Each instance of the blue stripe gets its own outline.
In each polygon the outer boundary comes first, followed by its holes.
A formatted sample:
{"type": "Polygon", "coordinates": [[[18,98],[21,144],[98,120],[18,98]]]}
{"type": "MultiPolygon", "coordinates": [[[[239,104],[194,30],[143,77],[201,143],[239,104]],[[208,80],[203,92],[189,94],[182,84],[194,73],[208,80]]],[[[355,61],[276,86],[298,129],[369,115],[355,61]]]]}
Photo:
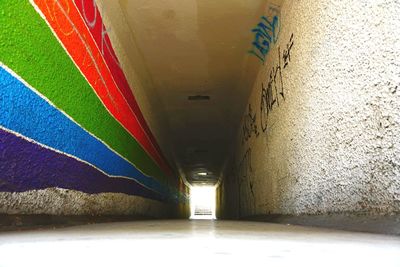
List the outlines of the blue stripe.
{"type": "Polygon", "coordinates": [[[118,155],[97,139],[91,135],[57,109],[55,108],[3,68],[0,66],[0,125],[11,130],[19,133],[40,143],[76,157],[90,163],[103,171],[109,175],[118,176],[123,176],[131,178],[153,190],[162,194],[168,197],[169,192],[168,188],[155,179],[145,175],[136,168],[129,162],[118,155]]]}

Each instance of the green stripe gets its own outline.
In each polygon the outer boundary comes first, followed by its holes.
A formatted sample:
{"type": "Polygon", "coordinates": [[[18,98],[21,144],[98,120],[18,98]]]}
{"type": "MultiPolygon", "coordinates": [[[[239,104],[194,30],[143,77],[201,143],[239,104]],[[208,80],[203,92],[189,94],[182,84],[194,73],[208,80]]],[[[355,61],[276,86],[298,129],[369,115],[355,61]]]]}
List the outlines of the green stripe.
{"type": "Polygon", "coordinates": [[[133,163],[146,174],[155,177],[165,179],[165,175],[138,143],[108,112],[85,79],[59,43],[48,26],[28,1],[19,0],[15,1],[0,0],[0,60],[17,73],[32,86],[45,96],[56,106],[65,112],[84,128],[106,143],[113,149],[133,163]]]}

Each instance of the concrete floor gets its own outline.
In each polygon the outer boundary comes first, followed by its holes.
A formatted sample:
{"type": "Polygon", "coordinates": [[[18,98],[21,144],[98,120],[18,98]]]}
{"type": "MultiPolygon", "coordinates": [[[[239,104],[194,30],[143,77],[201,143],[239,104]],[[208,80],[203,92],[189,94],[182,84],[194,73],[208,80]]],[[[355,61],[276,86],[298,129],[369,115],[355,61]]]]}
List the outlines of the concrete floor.
{"type": "Polygon", "coordinates": [[[254,263],[258,266],[376,266],[400,266],[400,237],[394,236],[358,233],[307,227],[254,222],[189,220],[171,221],[144,221],[96,224],[55,229],[6,232],[0,234],[0,266],[140,266],[162,265],[167,266],[213,266],[217,264],[249,266],[254,263]]]}

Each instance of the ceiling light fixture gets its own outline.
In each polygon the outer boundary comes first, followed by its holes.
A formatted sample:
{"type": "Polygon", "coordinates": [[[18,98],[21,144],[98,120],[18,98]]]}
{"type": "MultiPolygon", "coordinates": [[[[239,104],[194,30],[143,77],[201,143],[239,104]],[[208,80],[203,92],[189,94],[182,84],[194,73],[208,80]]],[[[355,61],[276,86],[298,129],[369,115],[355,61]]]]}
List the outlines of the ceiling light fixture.
{"type": "Polygon", "coordinates": [[[193,96],[188,96],[188,100],[193,101],[209,100],[210,100],[210,96],[206,95],[191,95],[193,96]]]}

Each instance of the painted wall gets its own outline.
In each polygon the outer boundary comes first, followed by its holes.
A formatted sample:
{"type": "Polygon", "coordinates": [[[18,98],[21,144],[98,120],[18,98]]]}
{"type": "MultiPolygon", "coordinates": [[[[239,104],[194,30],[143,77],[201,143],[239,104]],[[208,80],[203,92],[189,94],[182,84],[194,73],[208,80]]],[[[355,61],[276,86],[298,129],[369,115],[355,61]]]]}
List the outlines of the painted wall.
{"type": "Polygon", "coordinates": [[[0,212],[7,213],[96,214],[130,214],[135,213],[160,216],[170,214],[185,197],[178,189],[179,181],[164,156],[146,122],[133,93],[135,89],[131,87],[111,43],[108,32],[94,1],[67,0],[63,1],[41,0],[0,2],[0,113],[0,212]]]}
{"type": "MultiPolygon", "coordinates": [[[[260,63],[261,69],[254,86],[238,132],[238,136],[225,171],[220,188],[222,216],[241,217],[265,214],[322,214],[331,213],[374,214],[400,213],[400,66],[398,61],[400,57],[400,2],[392,0],[370,1],[339,1],[327,0],[317,1],[301,0],[296,1],[284,1],[278,12],[280,31],[271,32],[271,28],[259,33],[257,44],[249,44],[249,48],[256,52],[248,54],[260,63]]],[[[266,16],[272,10],[265,10],[266,16]]]]}

